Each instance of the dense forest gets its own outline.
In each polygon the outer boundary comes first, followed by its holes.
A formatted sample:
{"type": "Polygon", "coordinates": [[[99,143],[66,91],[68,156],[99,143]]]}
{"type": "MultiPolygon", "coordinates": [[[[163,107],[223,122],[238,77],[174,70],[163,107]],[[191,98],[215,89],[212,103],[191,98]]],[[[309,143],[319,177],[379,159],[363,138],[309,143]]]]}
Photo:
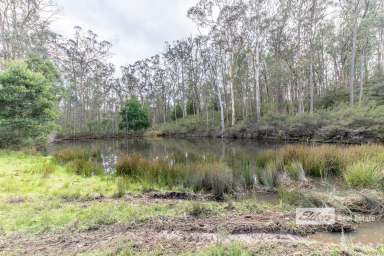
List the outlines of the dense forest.
{"type": "Polygon", "coordinates": [[[71,38],[61,36],[50,29],[50,24],[57,11],[57,7],[44,0],[6,0],[0,2],[0,68],[5,70],[12,61],[39,57],[53,62],[59,74],[52,87],[59,102],[59,133],[67,134],[119,132],[120,109],[130,98],[137,98],[149,113],[151,124],[156,125],[195,117],[200,123],[213,126],[221,134],[235,126],[272,120],[282,120],[287,123],[288,117],[300,116],[307,121],[313,119],[320,113],[325,121],[324,113],[337,113],[338,120],[343,113],[347,116],[358,113],[365,118],[377,114],[382,101],[384,58],[384,2],[380,0],[332,0],[328,1],[310,0],[200,0],[196,5],[191,7],[186,15],[195,22],[201,34],[165,44],[164,51],[154,56],[120,67],[115,67],[110,61],[112,43],[101,39],[95,32],[76,27],[71,38]]]}

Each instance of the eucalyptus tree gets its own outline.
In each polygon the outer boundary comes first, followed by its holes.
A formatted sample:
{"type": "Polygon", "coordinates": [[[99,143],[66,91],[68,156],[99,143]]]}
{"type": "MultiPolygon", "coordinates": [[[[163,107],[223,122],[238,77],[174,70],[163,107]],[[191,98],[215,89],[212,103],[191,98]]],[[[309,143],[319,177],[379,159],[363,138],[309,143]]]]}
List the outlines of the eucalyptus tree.
{"type": "Polygon", "coordinates": [[[56,13],[56,6],[47,0],[0,0],[0,69],[3,62],[5,61],[24,58],[31,54],[42,54],[47,55],[48,51],[50,39],[55,35],[50,31],[49,26],[52,18],[56,13]]]}
{"type": "Polygon", "coordinates": [[[74,133],[84,130],[89,122],[95,117],[93,115],[95,106],[99,110],[102,104],[100,101],[108,92],[112,82],[110,78],[114,72],[114,66],[108,63],[107,58],[112,44],[107,41],[99,41],[97,35],[91,31],[84,32],[81,27],[75,27],[75,33],[73,38],[60,40],[62,41],[58,42],[61,55],[57,57],[56,61],[62,73],[64,81],[65,88],[67,92],[67,97],[64,103],[64,108],[66,115],[64,122],[66,127],[71,127],[74,133]]]}

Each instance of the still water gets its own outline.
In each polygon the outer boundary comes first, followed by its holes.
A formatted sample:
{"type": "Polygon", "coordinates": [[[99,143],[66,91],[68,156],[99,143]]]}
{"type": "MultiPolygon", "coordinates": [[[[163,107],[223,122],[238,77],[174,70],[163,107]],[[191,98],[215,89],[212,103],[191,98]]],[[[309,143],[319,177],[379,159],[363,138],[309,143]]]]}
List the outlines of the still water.
{"type": "Polygon", "coordinates": [[[376,222],[372,223],[363,224],[359,225],[357,231],[353,233],[342,235],[344,234],[332,233],[318,233],[310,237],[311,239],[322,242],[330,244],[340,244],[344,243],[348,244],[352,243],[353,244],[363,245],[380,246],[384,246],[384,222],[376,222]]]}
{"type": "Polygon", "coordinates": [[[48,148],[48,153],[52,153],[58,150],[66,148],[76,148],[91,149],[100,151],[102,155],[104,167],[107,171],[113,169],[118,157],[125,154],[139,154],[148,159],[167,158],[171,156],[175,156],[179,159],[185,160],[186,162],[213,156],[217,159],[226,163],[231,167],[236,168],[246,161],[253,163],[255,160],[255,156],[264,150],[269,149],[274,149],[280,147],[280,145],[263,143],[253,141],[233,140],[219,140],[202,138],[196,139],[135,139],[113,140],[99,140],[71,141],[60,143],[50,144],[48,148]]]}
{"type": "MultiPolygon", "coordinates": [[[[54,153],[55,151],[67,148],[80,148],[97,150],[101,152],[103,160],[103,164],[106,172],[112,171],[119,155],[130,154],[139,154],[148,159],[166,158],[172,156],[176,156],[186,162],[199,160],[212,156],[219,160],[224,162],[233,168],[241,168],[242,163],[247,162],[254,166],[256,156],[263,151],[269,149],[275,149],[281,147],[281,144],[271,144],[247,140],[224,140],[200,138],[198,139],[135,139],[113,140],[97,140],[75,141],[66,142],[62,143],[50,144],[48,148],[48,153],[54,153]]],[[[351,241],[354,243],[366,245],[368,244],[379,245],[384,245],[384,222],[378,222],[374,223],[360,225],[357,232],[343,236],[339,234],[324,233],[320,233],[310,237],[311,239],[323,242],[339,244],[343,241],[351,241]]],[[[332,184],[332,180],[326,183],[331,187],[324,188],[322,185],[322,190],[326,189],[329,192],[333,192],[337,186],[332,184]]],[[[276,197],[271,197],[271,201],[277,204],[276,197]]]]}

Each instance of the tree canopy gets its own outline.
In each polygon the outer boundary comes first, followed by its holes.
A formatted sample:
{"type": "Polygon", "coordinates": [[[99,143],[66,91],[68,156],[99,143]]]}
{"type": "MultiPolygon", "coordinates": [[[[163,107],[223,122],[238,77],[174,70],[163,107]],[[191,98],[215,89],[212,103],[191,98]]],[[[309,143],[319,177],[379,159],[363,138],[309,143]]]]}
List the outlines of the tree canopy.
{"type": "Polygon", "coordinates": [[[120,113],[121,119],[120,126],[120,130],[125,131],[136,131],[146,129],[150,127],[149,113],[148,112],[146,108],[140,104],[139,100],[135,97],[134,97],[128,101],[127,102],[121,109],[120,113]]]}
{"type": "Polygon", "coordinates": [[[0,146],[32,144],[44,142],[54,127],[54,122],[57,116],[57,99],[53,92],[53,84],[52,75],[57,71],[52,67],[43,71],[37,66],[32,70],[27,61],[17,61],[10,64],[6,70],[0,73],[0,146]]]}

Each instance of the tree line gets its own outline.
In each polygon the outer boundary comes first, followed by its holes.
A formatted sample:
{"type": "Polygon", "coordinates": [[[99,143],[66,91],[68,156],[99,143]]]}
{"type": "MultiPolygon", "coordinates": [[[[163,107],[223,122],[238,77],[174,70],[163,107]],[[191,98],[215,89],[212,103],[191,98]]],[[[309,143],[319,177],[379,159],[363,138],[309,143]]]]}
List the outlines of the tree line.
{"type": "Polygon", "coordinates": [[[200,34],[173,42],[166,42],[162,53],[119,68],[122,72],[116,72],[117,67],[110,63],[111,43],[100,39],[96,33],[75,26],[72,38],[63,37],[48,29],[51,19],[57,9],[44,0],[5,0],[0,3],[0,68],[11,60],[25,58],[35,53],[53,61],[61,75],[56,91],[59,96],[60,124],[63,132],[75,134],[83,132],[119,131],[119,111],[130,98],[137,98],[149,111],[152,124],[160,124],[194,115],[206,119],[218,119],[222,132],[244,120],[258,121],[270,113],[293,115],[307,112],[311,113],[328,106],[329,98],[335,97],[334,104],[344,103],[353,107],[363,104],[371,81],[382,78],[384,65],[384,0],[201,0],[189,9],[187,15],[199,27],[200,34]]]}

